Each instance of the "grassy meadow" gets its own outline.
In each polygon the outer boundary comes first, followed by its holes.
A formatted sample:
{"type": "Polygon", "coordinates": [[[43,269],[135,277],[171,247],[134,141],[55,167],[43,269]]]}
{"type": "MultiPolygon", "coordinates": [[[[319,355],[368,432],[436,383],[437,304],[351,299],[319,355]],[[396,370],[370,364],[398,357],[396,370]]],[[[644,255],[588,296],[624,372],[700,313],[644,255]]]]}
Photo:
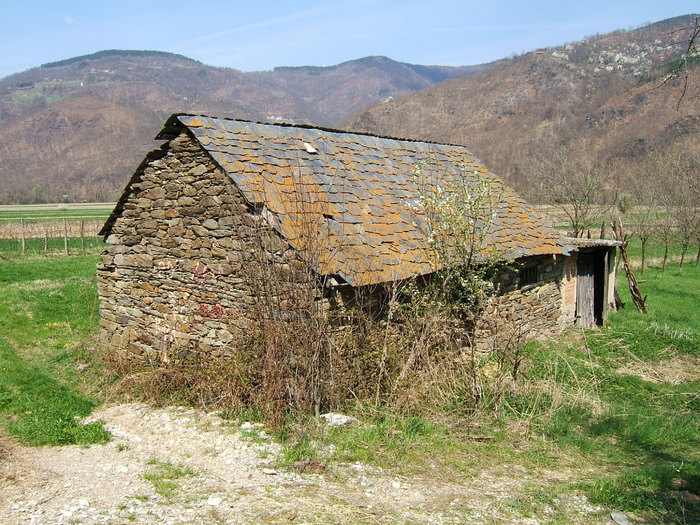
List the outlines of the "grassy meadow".
{"type": "Polygon", "coordinates": [[[11,260],[0,260],[0,418],[8,431],[25,443],[33,445],[82,444],[105,442],[110,437],[98,422],[82,426],[79,421],[100,404],[100,393],[95,391],[95,370],[89,367],[95,360],[91,352],[91,344],[98,320],[95,274],[97,256],[87,257],[27,257],[11,260]]]}
{"type": "Polygon", "coordinates": [[[115,203],[72,203],[68,204],[15,205],[6,205],[0,206],[0,220],[15,221],[25,220],[46,219],[59,220],[65,217],[69,220],[93,219],[106,220],[109,215],[114,208],[115,203]]]}
{"type": "MultiPolygon", "coordinates": [[[[277,436],[284,448],[280,468],[309,457],[326,462],[364,461],[409,476],[436,476],[463,484],[484,471],[505,476],[514,471],[523,477],[520,490],[501,510],[505,519],[530,518],[550,523],[597,523],[608,518],[611,509],[634,514],[650,523],[700,523],[700,396],[700,270],[693,258],[680,272],[675,262],[663,273],[655,261],[645,272],[640,285],[651,313],[638,314],[630,298],[623,271],[619,271],[618,290],[626,307],[610,316],[608,325],[596,331],[572,330],[555,339],[525,346],[517,375],[509,364],[495,358],[481,364],[483,376],[494,380],[483,385],[482,397],[473,405],[455,396],[437,404],[432,399],[422,414],[400,414],[369,404],[348,405],[346,412],[358,418],[362,424],[330,428],[312,420],[287,422],[277,436]],[[582,518],[565,503],[576,494],[584,494],[599,511],[599,518],[582,518]]],[[[100,423],[80,424],[105,398],[106,376],[114,376],[94,350],[99,316],[95,277],[97,249],[85,256],[7,253],[0,261],[0,422],[8,432],[27,445],[102,444],[110,438],[100,423]]]]}

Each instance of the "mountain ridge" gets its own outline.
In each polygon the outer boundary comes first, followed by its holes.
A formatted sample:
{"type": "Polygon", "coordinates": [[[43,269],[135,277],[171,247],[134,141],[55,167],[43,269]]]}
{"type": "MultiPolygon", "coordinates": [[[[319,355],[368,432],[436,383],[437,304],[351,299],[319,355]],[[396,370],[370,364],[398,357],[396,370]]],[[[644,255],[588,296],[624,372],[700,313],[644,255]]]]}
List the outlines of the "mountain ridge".
{"type": "Polygon", "coordinates": [[[602,164],[616,162],[632,169],[643,152],[664,152],[677,138],[700,135],[700,82],[689,82],[686,94],[682,77],[667,77],[675,71],[687,46],[687,38],[696,14],[657,22],[631,31],[618,31],[563,45],[533,51],[500,62],[469,77],[450,79],[405,97],[367,108],[340,123],[341,127],[350,130],[466,145],[488,166],[526,196],[532,196],[530,188],[537,185],[532,166],[541,155],[559,148],[567,149],[572,159],[585,154],[602,164]]]}
{"type": "Polygon", "coordinates": [[[155,56],[170,57],[194,62],[202,64],[201,62],[179,54],[154,50],[130,50],[110,49],[100,51],[90,54],[78,56],[58,61],[45,63],[40,65],[41,68],[52,68],[70,65],[76,62],[85,62],[102,58],[109,56],[155,56]]]}
{"type": "Polygon", "coordinates": [[[257,121],[301,123],[420,140],[464,145],[520,191],[533,181],[523,176],[528,164],[550,148],[562,144],[606,158],[636,158],[640,151],[700,132],[698,82],[691,85],[682,114],[675,115],[672,102],[682,96],[678,78],[657,89],[649,89],[675,67],[682,54],[683,28],[691,24],[694,14],[653,23],[630,31],[621,30],[480,65],[460,67],[412,65],[375,55],[328,66],[281,66],[271,71],[243,72],[230,68],[217,68],[183,56],[160,51],[108,50],[50,63],[0,79],[0,123],[4,132],[0,147],[0,203],[114,199],[146,152],[156,146],[153,137],[171,113],[204,114],[257,121]]]}
{"type": "Polygon", "coordinates": [[[413,66],[382,57],[368,57],[323,68],[313,66],[247,73],[230,68],[217,68],[180,55],[157,51],[106,50],[50,63],[0,79],[0,119],[5,139],[0,142],[0,181],[6,190],[0,196],[0,203],[63,199],[76,200],[111,200],[118,194],[130,172],[148,150],[156,146],[153,136],[171,113],[200,113],[258,121],[289,122],[331,126],[352,113],[371,104],[429,87],[439,80],[459,74],[469,74],[486,66],[449,67],[445,66],[413,66]]]}

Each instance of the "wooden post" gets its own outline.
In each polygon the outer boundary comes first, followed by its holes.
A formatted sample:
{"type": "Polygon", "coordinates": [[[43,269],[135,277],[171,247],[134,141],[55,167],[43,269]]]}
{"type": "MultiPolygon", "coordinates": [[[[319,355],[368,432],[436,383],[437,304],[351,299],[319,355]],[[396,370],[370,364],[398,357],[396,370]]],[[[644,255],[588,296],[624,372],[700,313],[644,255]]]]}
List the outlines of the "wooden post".
{"type": "Polygon", "coordinates": [[[64,249],[65,255],[69,255],[68,246],[68,234],[67,221],[65,217],[63,218],[64,232],[64,249]]]}
{"type": "Polygon", "coordinates": [[[25,222],[24,218],[21,218],[21,254],[25,254],[26,250],[25,235],[25,222]]]}
{"type": "Polygon", "coordinates": [[[613,224],[613,233],[617,241],[623,241],[619,248],[622,258],[622,264],[627,276],[631,295],[634,303],[638,310],[639,311],[646,314],[648,311],[645,303],[646,299],[646,296],[643,297],[639,289],[638,284],[631,267],[626,249],[627,245],[626,236],[623,235],[621,222],[617,219],[613,224]]]}
{"type": "Polygon", "coordinates": [[[82,255],[86,257],[85,237],[85,221],[81,221],[81,241],[82,255]]]}
{"type": "Polygon", "coordinates": [[[45,232],[44,239],[44,252],[48,252],[49,240],[48,225],[48,221],[44,221],[44,234],[45,232]]]}

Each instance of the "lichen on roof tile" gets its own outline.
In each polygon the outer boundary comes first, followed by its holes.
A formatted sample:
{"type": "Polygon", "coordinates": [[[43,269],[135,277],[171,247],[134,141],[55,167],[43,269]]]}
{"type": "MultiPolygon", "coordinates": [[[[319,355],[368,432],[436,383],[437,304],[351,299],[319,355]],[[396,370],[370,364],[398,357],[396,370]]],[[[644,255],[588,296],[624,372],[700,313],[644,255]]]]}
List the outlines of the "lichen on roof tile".
{"type": "MultiPolygon", "coordinates": [[[[422,163],[433,178],[487,175],[494,187],[503,188],[501,181],[491,176],[465,147],[435,144],[295,126],[257,123],[200,116],[174,115],[168,122],[171,127],[177,121],[189,130],[202,146],[232,179],[249,202],[262,203],[279,218],[280,232],[296,245],[303,241],[298,238],[300,221],[307,220],[318,225],[328,251],[318,263],[318,272],[339,275],[353,285],[370,285],[386,280],[404,279],[436,270],[430,256],[426,223],[416,209],[418,190],[412,173],[422,163]],[[304,215],[294,211],[303,203],[308,210],[304,215]],[[317,151],[310,153],[304,142],[317,151]]],[[[499,202],[498,217],[485,245],[499,243],[505,258],[547,253],[563,253],[565,245],[558,233],[550,229],[511,190],[503,191],[503,202],[499,202]]]]}

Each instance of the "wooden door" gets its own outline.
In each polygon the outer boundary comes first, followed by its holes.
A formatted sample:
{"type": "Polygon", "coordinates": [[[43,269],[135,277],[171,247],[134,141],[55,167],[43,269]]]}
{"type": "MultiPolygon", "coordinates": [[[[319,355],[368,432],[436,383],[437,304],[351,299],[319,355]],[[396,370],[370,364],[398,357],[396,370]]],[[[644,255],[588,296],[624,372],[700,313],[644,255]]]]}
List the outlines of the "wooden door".
{"type": "Polygon", "coordinates": [[[596,325],[595,306],[595,259],[593,255],[579,253],[577,260],[576,304],[576,325],[583,328],[590,328],[596,325]]]}

